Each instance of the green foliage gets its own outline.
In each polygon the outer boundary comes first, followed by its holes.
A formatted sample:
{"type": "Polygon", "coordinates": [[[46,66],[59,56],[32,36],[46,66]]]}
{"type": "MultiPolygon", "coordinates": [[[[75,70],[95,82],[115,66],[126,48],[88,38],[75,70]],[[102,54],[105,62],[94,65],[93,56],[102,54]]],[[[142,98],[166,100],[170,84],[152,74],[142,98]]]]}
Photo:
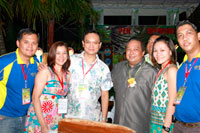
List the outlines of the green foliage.
{"type": "Polygon", "coordinates": [[[3,18],[4,17],[3,13],[7,13],[5,15],[7,16],[8,14],[8,17],[12,19],[13,17],[13,13],[11,4],[6,0],[0,0],[0,15],[1,13],[0,18],[3,18]]]}
{"type": "MultiPolygon", "coordinates": [[[[96,24],[99,18],[99,13],[94,10],[93,9],[90,0],[0,0],[0,26],[5,22],[9,23],[8,20],[8,15],[11,19],[15,18],[16,20],[20,20],[22,23],[31,27],[36,30],[36,25],[43,23],[46,27],[51,20],[52,20],[57,24],[64,20],[66,20],[66,22],[70,22],[72,24],[76,24],[80,27],[78,28],[80,35],[78,39],[79,39],[85,29],[84,29],[88,24],[89,23],[84,20],[90,20],[88,21],[96,24]],[[4,20],[1,18],[5,17],[5,19],[4,20]],[[1,12],[3,11],[4,13],[1,12]]],[[[16,22],[14,20],[10,20],[11,24],[16,22]]],[[[4,30],[1,26],[0,29],[0,33],[3,29],[4,30]]]]}
{"type": "Polygon", "coordinates": [[[24,21],[28,23],[28,25],[35,24],[35,21],[39,20],[47,23],[51,20],[55,20],[57,22],[62,19],[63,19],[64,16],[68,16],[68,18],[67,19],[81,23],[87,15],[89,15],[91,19],[91,21],[95,22],[98,17],[98,13],[92,9],[92,8],[89,1],[87,0],[10,0],[16,13],[17,15],[24,19],[24,21]]]}

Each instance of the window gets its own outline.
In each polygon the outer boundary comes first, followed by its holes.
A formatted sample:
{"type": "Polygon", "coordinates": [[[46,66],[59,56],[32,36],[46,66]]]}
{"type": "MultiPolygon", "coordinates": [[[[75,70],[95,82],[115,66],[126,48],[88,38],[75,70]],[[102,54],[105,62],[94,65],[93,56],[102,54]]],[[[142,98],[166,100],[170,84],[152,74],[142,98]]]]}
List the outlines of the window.
{"type": "Polygon", "coordinates": [[[139,23],[137,24],[142,25],[166,25],[166,16],[139,16],[139,23]]]}
{"type": "Polygon", "coordinates": [[[131,16],[104,16],[104,25],[131,25],[131,16]]]}

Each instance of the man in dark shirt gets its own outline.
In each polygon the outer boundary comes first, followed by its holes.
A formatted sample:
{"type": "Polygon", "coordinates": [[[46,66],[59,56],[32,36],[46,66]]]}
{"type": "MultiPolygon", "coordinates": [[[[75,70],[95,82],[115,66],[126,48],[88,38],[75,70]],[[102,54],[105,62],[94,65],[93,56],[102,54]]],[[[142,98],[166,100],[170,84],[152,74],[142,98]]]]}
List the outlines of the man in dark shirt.
{"type": "Polygon", "coordinates": [[[115,112],[114,123],[117,124],[123,125],[133,129],[134,130],[138,133],[142,133],[149,132],[150,115],[151,107],[151,96],[153,85],[157,72],[157,70],[151,65],[145,61],[144,57],[145,49],[142,42],[137,38],[133,38],[128,41],[126,48],[126,55],[127,61],[123,61],[115,65],[112,71],[112,77],[115,94],[115,102],[116,100],[115,108],[115,112]]]}

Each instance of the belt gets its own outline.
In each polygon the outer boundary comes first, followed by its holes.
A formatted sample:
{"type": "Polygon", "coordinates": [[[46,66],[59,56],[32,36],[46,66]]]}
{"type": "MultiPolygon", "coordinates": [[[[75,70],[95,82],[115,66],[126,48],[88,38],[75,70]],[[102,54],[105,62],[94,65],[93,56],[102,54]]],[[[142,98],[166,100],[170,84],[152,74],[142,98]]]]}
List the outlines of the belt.
{"type": "Polygon", "coordinates": [[[200,127],[200,122],[194,123],[185,123],[180,121],[176,121],[178,122],[185,127],[191,128],[200,127]]]}

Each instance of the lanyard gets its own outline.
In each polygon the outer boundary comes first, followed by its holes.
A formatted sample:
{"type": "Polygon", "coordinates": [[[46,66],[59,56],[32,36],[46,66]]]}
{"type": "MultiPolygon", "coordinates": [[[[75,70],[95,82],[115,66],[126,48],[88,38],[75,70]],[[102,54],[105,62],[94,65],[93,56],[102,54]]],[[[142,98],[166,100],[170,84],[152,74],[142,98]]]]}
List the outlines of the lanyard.
{"type": "MultiPolygon", "coordinates": [[[[54,69],[55,73],[58,78],[59,81],[61,85],[63,91],[64,86],[63,79],[63,74],[61,74],[61,79],[59,76],[56,72],[55,67],[54,69]]],[[[63,71],[62,70],[62,72],[63,72],[63,71]]]]}
{"type": "MultiPolygon", "coordinates": [[[[145,60],[144,62],[136,72],[136,73],[133,78],[136,78],[137,75],[141,70],[145,63],[145,60]]],[[[131,77],[131,76],[128,64],[127,65],[128,75],[130,79],[131,77]]]]}
{"type": "Polygon", "coordinates": [[[199,57],[197,57],[190,68],[189,69],[187,72],[187,64],[186,62],[185,69],[185,74],[184,85],[182,86],[185,86],[185,84],[190,73],[192,68],[197,61],[199,57]]]}
{"type": "Polygon", "coordinates": [[[155,83],[163,70],[171,63],[171,59],[158,73],[154,82],[154,85],[155,83]]]}
{"type": "Polygon", "coordinates": [[[25,81],[25,88],[27,88],[27,79],[30,67],[28,70],[27,75],[25,75],[25,73],[24,68],[22,63],[21,66],[24,77],[25,81]]]}
{"type": "Polygon", "coordinates": [[[84,73],[84,68],[83,57],[82,60],[82,66],[83,76],[83,80],[88,73],[94,66],[96,63],[96,62],[92,65],[86,73],[84,73]]]}

